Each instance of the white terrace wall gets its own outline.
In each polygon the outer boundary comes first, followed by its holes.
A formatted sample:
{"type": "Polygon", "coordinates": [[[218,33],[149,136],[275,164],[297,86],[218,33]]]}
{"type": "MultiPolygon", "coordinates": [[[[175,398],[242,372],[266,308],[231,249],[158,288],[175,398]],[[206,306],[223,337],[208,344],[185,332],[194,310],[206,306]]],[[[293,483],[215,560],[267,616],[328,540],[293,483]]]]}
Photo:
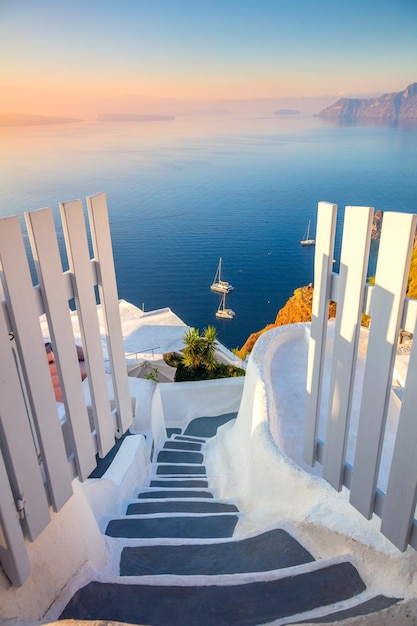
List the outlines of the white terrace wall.
{"type": "Polygon", "coordinates": [[[159,385],[157,390],[160,394],[162,409],[166,428],[175,427],[185,429],[188,423],[194,418],[216,416],[223,414],[237,412],[239,409],[245,377],[230,378],[197,382],[167,383],[159,385]]]}

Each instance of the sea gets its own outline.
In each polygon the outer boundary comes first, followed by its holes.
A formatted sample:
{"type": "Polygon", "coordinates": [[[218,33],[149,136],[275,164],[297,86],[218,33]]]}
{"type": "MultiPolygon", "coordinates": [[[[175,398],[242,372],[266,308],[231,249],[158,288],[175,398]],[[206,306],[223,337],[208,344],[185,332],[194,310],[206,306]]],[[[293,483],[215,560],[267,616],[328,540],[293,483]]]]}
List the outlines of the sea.
{"type": "Polygon", "coordinates": [[[277,312],[297,288],[313,281],[314,248],[304,248],[299,244],[311,219],[311,233],[314,237],[319,200],[339,205],[335,256],[337,272],[345,205],[371,206],[384,211],[417,212],[417,124],[408,126],[378,124],[340,125],[312,116],[280,116],[262,117],[224,115],[220,116],[180,116],[170,121],[87,123],[0,128],[0,217],[18,214],[23,219],[24,212],[51,206],[60,236],[59,203],[106,192],[119,296],[147,311],[169,306],[184,322],[201,330],[215,324],[219,338],[229,348],[241,347],[249,335],[274,322],[277,312]],[[223,263],[223,278],[235,287],[226,304],[236,312],[233,320],[220,320],[215,317],[220,297],[209,290],[221,256],[223,263]]]}

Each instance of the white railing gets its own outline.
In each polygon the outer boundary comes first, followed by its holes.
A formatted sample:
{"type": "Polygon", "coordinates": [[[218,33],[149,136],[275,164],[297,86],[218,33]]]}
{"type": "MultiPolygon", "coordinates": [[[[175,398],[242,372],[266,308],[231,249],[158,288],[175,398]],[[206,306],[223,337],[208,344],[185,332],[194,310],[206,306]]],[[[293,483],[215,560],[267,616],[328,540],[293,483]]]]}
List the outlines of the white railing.
{"type": "Polygon", "coordinates": [[[89,245],[82,201],[59,204],[69,270],[63,272],[52,211],[48,208],[26,214],[25,218],[39,286],[33,287],[22,231],[17,217],[0,219],[0,321],[0,564],[14,585],[22,585],[31,571],[26,541],[34,541],[50,521],[53,511],[59,511],[72,494],[71,480],[77,475],[83,481],[96,466],[96,452],[102,457],[114,446],[115,434],[123,434],[131,424],[133,418],[124,352],[113,258],[105,194],[87,198],[89,227],[94,258],[90,259],[89,245]],[[66,417],[60,421],[44,345],[39,317],[45,312],[55,358],[66,417]],[[70,316],[69,302],[75,300],[81,332],[91,403],[87,410],[70,316]],[[96,285],[105,321],[107,346],[113,383],[115,409],[111,412],[97,311],[96,285]]]}
{"type": "Polygon", "coordinates": [[[337,209],[336,205],[323,202],[319,204],[316,242],[313,311],[308,361],[307,396],[304,448],[304,459],[312,466],[317,460],[323,465],[323,477],[338,491],[345,485],[350,489],[350,503],[368,519],[375,513],[381,518],[381,532],[402,551],[410,544],[417,550],[417,529],[415,515],[417,487],[417,349],[415,344],[411,351],[386,492],[377,489],[396,351],[401,328],[413,334],[416,330],[417,301],[405,297],[411,255],[416,229],[416,215],[388,212],[384,213],[374,286],[366,285],[366,280],[372,227],[373,209],[368,207],[347,207],[345,212],[339,274],[332,273],[337,209]],[[371,316],[357,432],[357,440],[353,465],[346,463],[346,451],[349,435],[352,399],[355,381],[357,354],[362,312],[371,316]],[[324,376],[328,306],[330,300],[336,301],[337,309],[330,382],[325,441],[319,441],[318,434],[324,376]]]}

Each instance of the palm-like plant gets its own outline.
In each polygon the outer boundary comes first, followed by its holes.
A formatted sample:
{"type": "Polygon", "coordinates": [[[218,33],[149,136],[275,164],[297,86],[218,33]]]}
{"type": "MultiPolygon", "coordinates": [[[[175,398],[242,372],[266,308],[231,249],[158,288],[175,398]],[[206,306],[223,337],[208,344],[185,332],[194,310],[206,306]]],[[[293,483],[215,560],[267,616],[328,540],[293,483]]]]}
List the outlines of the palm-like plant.
{"type": "Polygon", "coordinates": [[[203,358],[204,363],[203,364],[204,368],[208,371],[212,371],[217,367],[217,362],[215,356],[215,351],[217,340],[217,332],[216,328],[212,324],[204,329],[203,334],[204,341],[203,358]]]}
{"type": "Polygon", "coordinates": [[[183,362],[184,366],[194,369],[200,368],[208,371],[212,371],[216,368],[217,362],[215,358],[215,350],[217,338],[217,331],[213,325],[205,328],[201,336],[198,329],[192,328],[187,331],[184,336],[185,347],[183,351],[183,362]]]}
{"type": "Polygon", "coordinates": [[[185,347],[183,351],[183,362],[186,367],[192,368],[196,368],[200,366],[202,349],[203,349],[203,345],[202,338],[199,333],[198,329],[192,328],[185,333],[184,338],[185,347]]]}

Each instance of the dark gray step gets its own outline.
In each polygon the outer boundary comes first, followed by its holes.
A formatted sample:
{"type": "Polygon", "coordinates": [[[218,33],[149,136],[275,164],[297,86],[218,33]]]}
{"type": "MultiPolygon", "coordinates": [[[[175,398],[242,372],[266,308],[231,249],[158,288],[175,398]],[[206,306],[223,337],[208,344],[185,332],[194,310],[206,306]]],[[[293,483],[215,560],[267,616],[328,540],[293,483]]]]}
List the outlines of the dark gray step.
{"type": "Polygon", "coordinates": [[[124,548],[121,555],[120,574],[126,576],[172,574],[179,575],[212,575],[267,571],[295,566],[314,561],[313,556],[297,541],[284,530],[276,529],[251,538],[235,541],[210,544],[159,545],[153,546],[129,547],[124,548]]]}
{"type": "Polygon", "coordinates": [[[206,470],[205,466],[191,465],[162,464],[157,466],[156,474],[159,475],[206,475],[206,470]]]}
{"type": "Polygon", "coordinates": [[[202,443],[195,443],[186,441],[180,442],[182,441],[166,441],[163,447],[164,449],[181,450],[200,451],[202,447],[202,443]]]}
{"type": "Polygon", "coordinates": [[[365,586],[355,568],[349,562],[327,566],[315,571],[273,580],[232,585],[170,586],[104,583],[92,582],[77,592],[61,614],[60,619],[111,620],[133,624],[145,624],[155,626],[194,626],[256,626],[345,600],[364,591],[365,586]]]}
{"type": "Polygon", "coordinates": [[[101,478],[104,474],[109,468],[120,448],[126,438],[132,434],[128,431],[116,440],[115,438],[115,444],[105,456],[106,457],[101,458],[97,456],[96,457],[97,464],[94,470],[90,473],[89,478],[101,478]]]}
{"type": "Polygon", "coordinates": [[[179,435],[175,435],[174,440],[175,441],[182,441],[195,442],[202,443],[202,444],[206,443],[206,440],[201,438],[189,436],[179,435]]]}
{"type": "Polygon", "coordinates": [[[202,464],[204,457],[202,453],[198,452],[183,451],[173,450],[163,450],[158,453],[157,460],[158,463],[165,463],[188,464],[186,463],[195,464],[202,464]]]}
{"type": "Polygon", "coordinates": [[[172,498],[213,498],[213,496],[210,492],[195,490],[153,490],[139,493],[137,497],[140,499],[149,499],[172,498]]]}
{"type": "Polygon", "coordinates": [[[179,500],[170,501],[172,500],[153,502],[143,502],[133,503],[128,506],[126,515],[140,515],[164,513],[215,513],[238,512],[238,508],[233,504],[211,501],[197,501],[189,500],[185,501],[179,500]]]}
{"type": "Polygon", "coordinates": [[[234,529],[238,520],[238,515],[224,514],[222,515],[211,515],[190,516],[156,517],[136,519],[127,517],[120,519],[111,520],[108,525],[105,534],[114,537],[137,538],[227,538],[233,536],[234,529]]]}
{"type": "Polygon", "coordinates": [[[185,487],[189,488],[196,487],[208,487],[208,481],[199,479],[177,479],[173,480],[165,479],[167,480],[162,479],[160,480],[152,480],[150,483],[150,487],[159,487],[170,488],[185,487]]]}
{"type": "Polygon", "coordinates": [[[184,436],[193,436],[210,438],[215,436],[219,427],[231,420],[237,418],[237,413],[230,413],[212,417],[201,417],[193,419],[186,428],[184,432],[184,436]]]}
{"type": "Polygon", "coordinates": [[[355,617],[363,616],[378,612],[390,607],[403,599],[404,598],[395,598],[378,595],[368,600],[349,608],[322,616],[319,618],[293,622],[298,624],[307,623],[309,624],[314,623],[320,624],[327,623],[331,623],[348,619],[355,617]]]}
{"type": "Polygon", "coordinates": [[[169,438],[177,434],[181,434],[182,430],[181,428],[168,428],[166,429],[167,437],[169,437],[169,438]]]}

